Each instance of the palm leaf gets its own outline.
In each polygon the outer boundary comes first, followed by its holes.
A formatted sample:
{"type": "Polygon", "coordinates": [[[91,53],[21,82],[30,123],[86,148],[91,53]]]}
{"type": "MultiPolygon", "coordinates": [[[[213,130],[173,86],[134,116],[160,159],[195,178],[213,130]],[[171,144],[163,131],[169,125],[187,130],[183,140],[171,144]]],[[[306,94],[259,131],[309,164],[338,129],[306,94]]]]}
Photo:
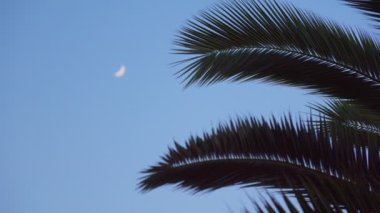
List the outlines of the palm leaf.
{"type": "Polygon", "coordinates": [[[310,107],[318,113],[319,120],[323,120],[328,126],[328,129],[337,128],[351,128],[355,129],[359,131],[364,131],[376,134],[380,134],[380,116],[372,111],[361,108],[350,101],[346,100],[330,100],[323,104],[315,104],[310,107]]]}
{"type": "Polygon", "coordinates": [[[259,79],[271,82],[302,87],[329,96],[353,100],[357,103],[372,109],[380,110],[380,73],[379,44],[369,36],[362,32],[340,26],[332,22],[319,18],[313,14],[298,10],[289,5],[282,5],[272,2],[259,3],[247,0],[230,3],[226,3],[204,12],[181,31],[176,42],[177,46],[176,53],[190,55],[189,59],[183,60],[188,64],[179,72],[179,76],[183,76],[188,85],[195,83],[203,85],[229,79],[236,81],[241,81],[259,79]]]}
{"type": "MultiPolygon", "coordinates": [[[[289,193],[284,193],[286,192],[281,191],[279,197],[277,193],[269,193],[271,192],[267,191],[263,194],[261,193],[255,198],[249,195],[247,195],[252,205],[254,210],[255,208],[255,212],[261,213],[268,212],[288,212],[295,213],[299,212],[297,205],[289,199],[289,193]],[[277,196],[273,195],[276,194],[277,196]],[[266,196],[263,195],[265,194],[266,196]]],[[[246,213],[250,213],[251,212],[249,207],[245,206],[244,208],[244,212],[246,213]]],[[[307,201],[304,202],[307,203],[307,201]]],[[[311,207],[310,210],[312,210],[311,207]]]]}
{"type": "Polygon", "coordinates": [[[303,188],[304,184],[298,177],[306,178],[310,180],[331,180],[339,182],[362,183],[368,188],[380,190],[380,170],[379,147],[380,136],[364,134],[359,134],[355,131],[346,130],[342,132],[338,132],[332,137],[321,130],[315,129],[315,127],[298,122],[294,124],[289,117],[279,122],[274,119],[270,122],[252,118],[234,122],[226,126],[221,126],[210,134],[206,134],[202,137],[191,137],[184,147],[175,142],[175,148],[171,148],[168,154],[163,157],[161,162],[143,172],[147,174],[140,183],[141,190],[149,190],[167,184],[176,184],[181,187],[190,189],[194,191],[213,190],[230,185],[258,186],[283,189],[303,188]],[[366,148],[356,145],[360,141],[366,141],[371,145],[366,148]],[[290,186],[288,179],[295,181],[290,186]]]}
{"type": "Polygon", "coordinates": [[[359,9],[366,15],[376,22],[377,22],[378,28],[380,28],[380,2],[377,0],[343,0],[345,3],[351,6],[359,9]]]}
{"type": "MultiPolygon", "coordinates": [[[[298,212],[302,209],[303,212],[377,212],[380,207],[380,195],[368,191],[366,188],[355,186],[348,184],[339,184],[335,182],[317,181],[310,182],[305,179],[305,186],[307,186],[307,191],[293,190],[292,192],[286,191],[280,192],[280,196],[276,193],[267,193],[267,197],[261,196],[261,200],[249,198],[255,208],[255,212],[298,212]]],[[[249,212],[247,207],[245,212],[249,212]]]]}

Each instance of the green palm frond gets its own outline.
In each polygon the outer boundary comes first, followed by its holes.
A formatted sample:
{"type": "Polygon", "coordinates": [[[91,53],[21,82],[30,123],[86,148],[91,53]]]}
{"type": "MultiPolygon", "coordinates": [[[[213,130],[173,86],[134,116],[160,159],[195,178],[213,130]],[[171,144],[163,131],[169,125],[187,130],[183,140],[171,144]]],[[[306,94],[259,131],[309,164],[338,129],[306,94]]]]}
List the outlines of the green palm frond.
{"type": "Polygon", "coordinates": [[[232,3],[226,3],[204,12],[189,23],[180,33],[176,41],[177,53],[189,55],[188,59],[184,60],[186,65],[178,74],[183,77],[188,85],[195,83],[208,84],[228,79],[238,81],[259,79],[271,82],[302,87],[329,96],[345,99],[351,99],[364,106],[374,109],[380,109],[380,48],[378,43],[363,32],[344,27],[318,17],[313,14],[296,9],[289,5],[268,1],[261,3],[251,0],[243,0],[232,3]]]}
{"type": "MultiPolygon", "coordinates": [[[[301,210],[304,212],[377,212],[380,207],[380,198],[379,194],[369,191],[364,187],[347,184],[341,184],[329,181],[313,181],[311,182],[304,178],[304,183],[307,189],[302,191],[295,189],[295,190],[277,193],[269,193],[265,196],[261,196],[260,199],[254,199],[250,197],[250,200],[254,206],[255,212],[298,212],[301,210]]],[[[250,212],[247,207],[246,208],[246,212],[250,212]]]]}
{"type": "Polygon", "coordinates": [[[304,183],[298,179],[302,177],[312,181],[327,180],[345,183],[362,183],[368,188],[380,190],[380,170],[379,147],[380,136],[359,134],[355,131],[338,132],[332,137],[321,130],[314,127],[300,122],[295,123],[288,116],[280,122],[273,118],[270,122],[263,120],[252,119],[239,120],[226,126],[221,126],[210,134],[206,134],[202,137],[191,137],[184,147],[175,142],[175,148],[171,148],[168,154],[163,157],[161,162],[143,172],[147,174],[140,182],[141,190],[149,190],[167,184],[176,184],[181,187],[195,191],[212,190],[231,185],[256,186],[285,189],[304,188],[304,183]],[[367,140],[370,145],[366,148],[356,145],[358,141],[367,140]],[[290,185],[288,179],[294,181],[290,185]]]}
{"type": "MultiPolygon", "coordinates": [[[[290,199],[289,193],[287,193],[283,191],[275,193],[271,193],[267,190],[265,193],[261,193],[256,196],[255,198],[247,194],[248,198],[253,206],[254,212],[260,213],[275,212],[281,212],[281,213],[285,212],[298,213],[300,208],[295,203],[295,202],[290,199]]],[[[252,208],[245,206],[244,208],[244,212],[246,213],[250,213],[252,208]]],[[[304,199],[305,203],[307,203],[305,197],[301,197],[304,199]]],[[[304,209],[302,209],[306,212],[309,212],[304,209]]],[[[310,211],[313,208],[309,208],[310,211]]]]}
{"type": "MultiPolygon", "coordinates": [[[[280,120],[274,118],[270,120],[251,118],[235,120],[226,125],[222,125],[201,137],[191,137],[182,145],[175,143],[157,164],[146,169],[139,185],[141,191],[147,191],[169,184],[195,192],[215,190],[226,186],[259,187],[280,190],[282,200],[272,195],[260,205],[254,201],[257,212],[295,212],[300,209],[306,212],[357,212],[372,212],[380,208],[380,44],[369,35],[359,30],[339,25],[308,12],[299,10],[288,4],[279,4],[273,1],[238,0],[232,3],[225,3],[203,12],[181,30],[175,42],[177,46],[175,52],[187,56],[182,62],[186,65],[178,73],[179,77],[183,78],[187,86],[194,84],[206,85],[225,80],[238,81],[260,80],[273,83],[300,87],[333,98],[324,105],[311,106],[319,115],[310,117],[305,123],[300,119],[293,122],[291,114],[280,120]]],[[[380,13],[379,2],[368,0],[341,0],[360,9],[380,23],[380,13]]]]}
{"type": "Polygon", "coordinates": [[[377,23],[378,26],[376,27],[380,28],[380,1],[376,0],[343,0],[344,2],[353,7],[360,9],[364,14],[368,16],[377,23]]]}
{"type": "Polygon", "coordinates": [[[349,128],[353,128],[359,131],[364,131],[373,133],[380,134],[380,118],[379,114],[369,110],[361,108],[350,101],[346,100],[330,100],[323,104],[316,104],[311,106],[312,109],[317,112],[320,119],[317,121],[322,120],[328,125],[328,129],[343,127],[342,128],[348,127],[349,128]]]}

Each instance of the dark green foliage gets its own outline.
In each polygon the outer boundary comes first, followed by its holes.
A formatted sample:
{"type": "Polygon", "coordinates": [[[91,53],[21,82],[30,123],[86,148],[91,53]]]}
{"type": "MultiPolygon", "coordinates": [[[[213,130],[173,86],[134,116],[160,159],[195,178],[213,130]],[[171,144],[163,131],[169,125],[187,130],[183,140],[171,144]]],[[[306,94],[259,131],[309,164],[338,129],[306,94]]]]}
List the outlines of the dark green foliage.
{"type": "Polygon", "coordinates": [[[181,187],[188,188],[194,191],[213,190],[223,187],[238,184],[247,187],[261,187],[294,190],[317,200],[313,202],[332,201],[342,206],[354,192],[361,195],[355,202],[351,203],[352,208],[362,209],[362,202],[366,203],[374,199],[379,202],[372,205],[380,208],[380,197],[368,196],[380,192],[380,161],[379,154],[380,136],[362,133],[349,129],[331,134],[322,129],[326,127],[321,122],[319,128],[299,122],[292,122],[289,118],[285,118],[280,122],[274,119],[269,122],[252,118],[234,122],[226,126],[221,126],[210,134],[206,134],[202,137],[190,138],[184,147],[175,142],[175,148],[171,149],[158,165],[145,170],[146,175],[140,185],[143,190],[149,190],[167,184],[177,184],[181,187]],[[363,143],[371,146],[362,146],[363,143]]]}
{"type": "Polygon", "coordinates": [[[354,104],[350,101],[335,100],[331,100],[322,105],[312,105],[311,108],[315,110],[316,114],[319,118],[315,123],[322,121],[329,130],[343,128],[353,128],[354,130],[358,130],[376,134],[380,134],[380,118],[379,114],[374,111],[364,109],[354,104]]]}
{"type": "Polygon", "coordinates": [[[380,28],[380,1],[376,0],[342,0],[345,2],[349,5],[357,8],[363,11],[364,14],[370,17],[376,22],[377,22],[378,28],[380,28]]]}
{"type": "MultiPolygon", "coordinates": [[[[300,87],[330,98],[324,105],[312,105],[313,112],[306,121],[299,119],[294,121],[290,115],[279,119],[274,118],[270,120],[251,118],[233,120],[227,125],[222,125],[201,137],[192,137],[183,145],[176,143],[162,159],[159,163],[145,170],[139,186],[144,192],[168,184],[173,184],[194,192],[215,190],[227,186],[238,185],[244,187],[262,187],[280,191],[281,198],[271,194],[260,202],[252,200],[257,212],[296,212],[300,209],[306,212],[376,212],[380,206],[380,45],[376,40],[364,32],[348,27],[344,27],[305,11],[299,10],[288,4],[279,4],[274,1],[241,0],[230,3],[223,3],[203,12],[180,31],[176,41],[176,53],[186,55],[186,59],[180,62],[187,64],[177,74],[184,79],[187,86],[194,84],[206,85],[226,80],[239,81],[260,80],[272,83],[300,87]]],[[[375,20],[379,21],[379,1],[344,1],[364,11],[375,20]]]]}
{"type": "Polygon", "coordinates": [[[195,83],[203,85],[229,79],[238,81],[258,79],[271,82],[303,87],[328,96],[354,100],[361,104],[374,109],[380,109],[380,53],[379,44],[363,32],[343,27],[318,17],[313,14],[298,10],[289,5],[280,5],[276,3],[259,3],[255,1],[240,1],[230,4],[226,3],[211,10],[203,13],[182,30],[176,42],[179,47],[176,51],[181,54],[194,55],[187,61],[187,66],[178,73],[184,77],[188,85],[195,83]]]}
{"type": "MultiPolygon", "coordinates": [[[[168,154],[163,157],[161,163],[145,171],[148,175],[142,182],[143,189],[150,189],[169,183],[178,183],[183,187],[188,187],[196,191],[209,189],[210,190],[234,184],[285,188],[289,186],[286,178],[293,180],[299,177],[306,176],[310,178],[351,180],[364,178],[368,180],[368,185],[379,189],[378,183],[369,181],[373,178],[378,181],[380,173],[380,159],[378,153],[370,156],[373,152],[368,153],[360,149],[362,143],[368,144],[370,139],[374,141],[373,148],[377,151],[380,140],[380,136],[373,136],[348,129],[331,135],[312,126],[306,125],[300,122],[296,124],[286,117],[281,123],[274,119],[270,122],[260,121],[253,118],[234,122],[227,126],[221,126],[210,134],[206,134],[202,137],[190,138],[184,147],[175,142],[175,148],[170,150],[168,154]]],[[[302,182],[296,187],[302,187],[302,182]]],[[[319,127],[324,128],[325,124],[319,127]]]]}

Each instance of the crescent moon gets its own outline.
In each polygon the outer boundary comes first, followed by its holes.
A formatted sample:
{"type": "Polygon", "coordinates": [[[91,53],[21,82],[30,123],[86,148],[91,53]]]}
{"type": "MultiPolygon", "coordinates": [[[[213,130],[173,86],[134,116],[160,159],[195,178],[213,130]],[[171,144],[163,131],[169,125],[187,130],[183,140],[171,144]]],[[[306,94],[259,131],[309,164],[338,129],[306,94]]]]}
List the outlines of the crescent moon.
{"type": "Polygon", "coordinates": [[[117,78],[121,78],[126,72],[126,67],[123,65],[121,65],[121,66],[114,74],[115,77],[117,78]]]}

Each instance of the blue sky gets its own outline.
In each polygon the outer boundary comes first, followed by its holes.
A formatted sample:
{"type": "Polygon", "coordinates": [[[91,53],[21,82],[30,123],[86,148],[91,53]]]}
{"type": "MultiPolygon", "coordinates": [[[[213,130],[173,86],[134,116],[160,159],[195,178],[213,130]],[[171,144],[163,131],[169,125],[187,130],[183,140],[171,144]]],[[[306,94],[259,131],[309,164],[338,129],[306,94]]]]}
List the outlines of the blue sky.
{"type": "MultiPolygon", "coordinates": [[[[255,196],[254,190],[242,190],[232,187],[214,192],[194,195],[171,186],[161,188],[148,193],[141,193],[136,189],[141,170],[157,162],[174,140],[182,142],[192,134],[199,134],[222,122],[237,116],[255,115],[259,116],[280,115],[290,111],[295,113],[308,111],[305,104],[323,100],[317,96],[307,95],[306,91],[256,82],[244,83],[221,83],[207,87],[191,87],[185,90],[179,79],[173,76],[178,67],[169,66],[179,58],[170,53],[174,36],[187,20],[218,1],[214,0],[164,0],[160,1],[120,0],[95,1],[53,0],[6,0],[0,2],[0,112],[0,213],[121,212],[135,213],[162,212],[228,212],[228,208],[239,211],[246,200],[245,192],[255,196]],[[112,74],[124,63],[128,71],[123,78],[116,79],[112,74]]],[[[367,28],[368,22],[355,10],[339,5],[339,1],[325,0],[288,0],[298,6],[343,23],[367,28]]]]}

